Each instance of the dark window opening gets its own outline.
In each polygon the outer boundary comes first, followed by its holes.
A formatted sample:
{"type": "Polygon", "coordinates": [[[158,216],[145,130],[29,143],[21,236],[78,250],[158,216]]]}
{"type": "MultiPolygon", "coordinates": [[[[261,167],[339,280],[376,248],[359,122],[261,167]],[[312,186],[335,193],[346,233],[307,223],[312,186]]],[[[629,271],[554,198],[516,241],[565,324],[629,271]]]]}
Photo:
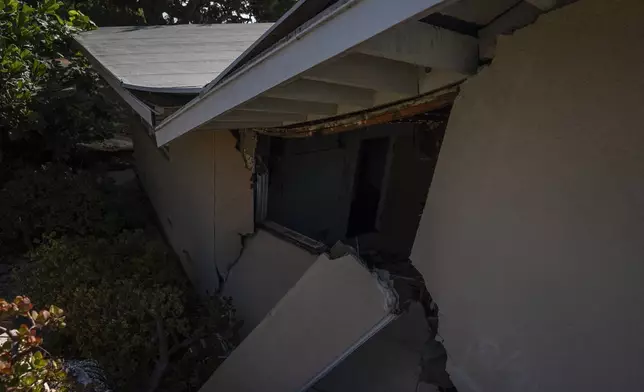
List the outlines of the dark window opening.
{"type": "Polygon", "coordinates": [[[360,145],[358,160],[353,191],[353,195],[346,236],[350,238],[358,235],[377,231],[377,221],[379,208],[381,200],[384,194],[384,182],[389,146],[389,138],[383,137],[384,138],[367,139],[362,141],[360,145]]]}
{"type": "Polygon", "coordinates": [[[427,197],[439,151],[449,109],[425,113],[402,121],[372,126],[349,132],[303,138],[283,138],[260,136],[256,151],[258,155],[255,170],[256,214],[257,222],[271,222],[296,233],[329,246],[341,241],[356,247],[361,254],[377,253],[391,255],[403,259],[409,256],[427,197]]]}

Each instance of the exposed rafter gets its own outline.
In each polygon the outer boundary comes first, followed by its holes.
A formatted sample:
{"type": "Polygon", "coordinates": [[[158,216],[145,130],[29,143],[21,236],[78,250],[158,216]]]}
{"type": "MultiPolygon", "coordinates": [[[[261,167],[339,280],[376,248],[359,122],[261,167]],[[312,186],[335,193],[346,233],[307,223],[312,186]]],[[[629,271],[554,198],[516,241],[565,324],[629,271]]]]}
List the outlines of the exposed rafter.
{"type": "Polygon", "coordinates": [[[394,27],[376,36],[357,46],[353,51],[364,54],[394,60],[425,67],[456,71],[464,73],[473,73],[478,67],[478,42],[476,38],[458,33],[417,21],[410,21],[394,27]]]}
{"type": "Polygon", "coordinates": [[[452,71],[430,70],[430,71],[421,75],[419,85],[420,93],[422,94],[438,90],[446,86],[455,84],[464,80],[469,76],[460,72],[452,71]]]}
{"type": "Polygon", "coordinates": [[[284,126],[283,122],[279,121],[270,122],[266,121],[256,122],[249,121],[243,122],[212,121],[211,121],[199,128],[200,131],[223,130],[250,129],[265,127],[275,127],[284,126]]]}
{"type": "Polygon", "coordinates": [[[337,104],[347,104],[354,105],[365,108],[374,104],[374,91],[365,89],[352,87],[337,84],[308,80],[297,80],[288,84],[273,88],[265,93],[264,96],[297,100],[337,104]]]}
{"type": "Polygon", "coordinates": [[[277,122],[296,122],[307,121],[307,115],[305,114],[290,113],[268,112],[241,110],[234,110],[219,117],[217,121],[228,122],[258,122],[262,121],[277,122]]]}
{"type": "Polygon", "coordinates": [[[349,131],[359,128],[404,119],[422,113],[439,109],[451,105],[456,98],[459,90],[458,86],[451,86],[443,89],[404,101],[367,110],[357,113],[348,114],[331,119],[282,127],[273,127],[255,128],[254,130],[260,133],[272,136],[285,137],[305,137],[317,134],[330,134],[349,131]]]}
{"type": "MultiPolygon", "coordinates": [[[[297,78],[302,74],[320,64],[344,54],[350,49],[406,20],[423,18],[445,0],[408,0],[402,1],[380,0],[349,0],[335,3],[282,41],[254,58],[229,76],[223,81],[163,121],[156,129],[157,144],[162,145],[203,124],[261,95],[281,98],[340,104],[337,100],[338,96],[347,103],[371,107],[374,93],[368,90],[330,84],[328,85],[352,90],[342,93],[334,93],[336,100],[322,100],[320,96],[328,96],[328,88],[320,88],[312,94],[305,91],[280,91],[282,84],[297,78]]],[[[314,81],[305,81],[311,83],[321,83],[314,81]]]]}
{"type": "Polygon", "coordinates": [[[240,109],[247,110],[289,113],[313,114],[320,115],[333,115],[337,114],[338,109],[336,104],[323,103],[280,98],[260,97],[240,106],[240,109]]]}
{"type": "Polygon", "coordinates": [[[303,74],[302,77],[306,79],[327,82],[368,89],[398,93],[408,96],[418,95],[418,67],[410,64],[379,57],[375,57],[362,54],[354,53],[317,66],[303,74]]]}

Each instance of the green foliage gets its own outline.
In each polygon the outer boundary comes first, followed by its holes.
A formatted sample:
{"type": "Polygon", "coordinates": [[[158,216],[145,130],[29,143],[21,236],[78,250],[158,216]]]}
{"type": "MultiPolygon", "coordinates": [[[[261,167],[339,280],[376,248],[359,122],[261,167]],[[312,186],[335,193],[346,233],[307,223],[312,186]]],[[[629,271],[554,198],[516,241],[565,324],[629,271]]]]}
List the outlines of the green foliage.
{"type": "Polygon", "coordinates": [[[148,0],[144,1],[132,0],[99,0],[77,1],[65,1],[73,8],[81,10],[100,26],[127,25],[146,25],[200,23],[236,23],[249,22],[253,20],[260,22],[274,22],[295,3],[295,0],[220,0],[214,1],[192,0],[148,0]]]}
{"type": "Polygon", "coordinates": [[[5,323],[20,320],[27,322],[14,329],[0,326],[0,333],[6,334],[7,340],[0,345],[0,391],[25,392],[63,392],[68,390],[69,384],[61,361],[50,357],[42,348],[42,331],[46,328],[57,329],[65,326],[63,313],[62,309],[52,305],[48,310],[34,311],[29,297],[19,296],[10,302],[0,298],[0,321],[5,323]]]}
{"type": "Polygon", "coordinates": [[[56,0],[46,0],[30,4],[22,0],[0,0],[0,85],[4,86],[0,93],[0,147],[2,154],[15,153],[19,142],[28,143],[30,149],[51,151],[55,157],[64,156],[76,143],[103,137],[111,132],[113,125],[111,105],[99,93],[101,86],[98,76],[91,71],[87,62],[72,46],[73,34],[96,27],[88,17],[79,11],[70,9],[63,15],[63,3],[56,0]]]}
{"type": "Polygon", "coordinates": [[[51,349],[65,357],[79,357],[97,359],[121,388],[141,389],[141,374],[151,374],[156,362],[163,356],[158,349],[164,340],[173,361],[181,362],[191,339],[205,337],[216,331],[218,339],[214,358],[227,354],[228,348],[232,350],[235,334],[235,322],[230,302],[215,297],[209,307],[188,295],[189,289],[178,264],[172,257],[160,239],[151,240],[150,233],[139,230],[123,232],[112,238],[87,237],[63,238],[50,237],[32,253],[33,261],[18,273],[22,288],[31,292],[34,300],[64,304],[70,326],[62,333],[63,339],[51,349]]]}
{"type": "Polygon", "coordinates": [[[0,255],[6,256],[31,249],[40,239],[42,235],[55,232],[59,235],[81,235],[114,236],[123,228],[144,227],[146,218],[140,207],[129,213],[132,207],[122,202],[127,201],[132,202],[132,198],[122,192],[105,179],[92,172],[74,171],[61,163],[34,168],[21,168],[13,173],[13,178],[5,183],[0,190],[0,255]]]}
{"type": "Polygon", "coordinates": [[[250,8],[250,14],[252,14],[257,21],[266,22],[275,22],[296,3],[296,0],[249,0],[250,8]]]}

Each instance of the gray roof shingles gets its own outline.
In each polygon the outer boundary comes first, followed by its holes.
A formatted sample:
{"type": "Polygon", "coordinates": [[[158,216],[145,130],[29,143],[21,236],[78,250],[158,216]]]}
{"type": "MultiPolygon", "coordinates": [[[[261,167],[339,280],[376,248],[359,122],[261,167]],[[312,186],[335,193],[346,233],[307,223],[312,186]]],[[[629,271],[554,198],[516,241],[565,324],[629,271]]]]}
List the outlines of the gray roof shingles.
{"type": "Polygon", "coordinates": [[[223,71],[270,27],[270,23],[250,24],[182,25],[133,27],[105,27],[83,33],[76,38],[86,51],[99,62],[127,88],[148,91],[179,93],[198,93],[202,87],[214,79],[223,71]]]}

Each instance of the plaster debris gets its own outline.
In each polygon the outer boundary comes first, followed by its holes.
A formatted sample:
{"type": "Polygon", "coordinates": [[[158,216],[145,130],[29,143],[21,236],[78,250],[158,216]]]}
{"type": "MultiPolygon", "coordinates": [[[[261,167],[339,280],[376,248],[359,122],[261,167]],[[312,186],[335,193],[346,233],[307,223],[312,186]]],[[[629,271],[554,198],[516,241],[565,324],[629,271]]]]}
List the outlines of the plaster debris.
{"type": "Polygon", "coordinates": [[[383,294],[381,286],[355,256],[348,254],[332,259],[322,254],[252,332],[220,367],[202,389],[203,392],[216,391],[277,391],[292,392],[306,390],[358,347],[396,317],[391,310],[383,308],[383,294]]]}

